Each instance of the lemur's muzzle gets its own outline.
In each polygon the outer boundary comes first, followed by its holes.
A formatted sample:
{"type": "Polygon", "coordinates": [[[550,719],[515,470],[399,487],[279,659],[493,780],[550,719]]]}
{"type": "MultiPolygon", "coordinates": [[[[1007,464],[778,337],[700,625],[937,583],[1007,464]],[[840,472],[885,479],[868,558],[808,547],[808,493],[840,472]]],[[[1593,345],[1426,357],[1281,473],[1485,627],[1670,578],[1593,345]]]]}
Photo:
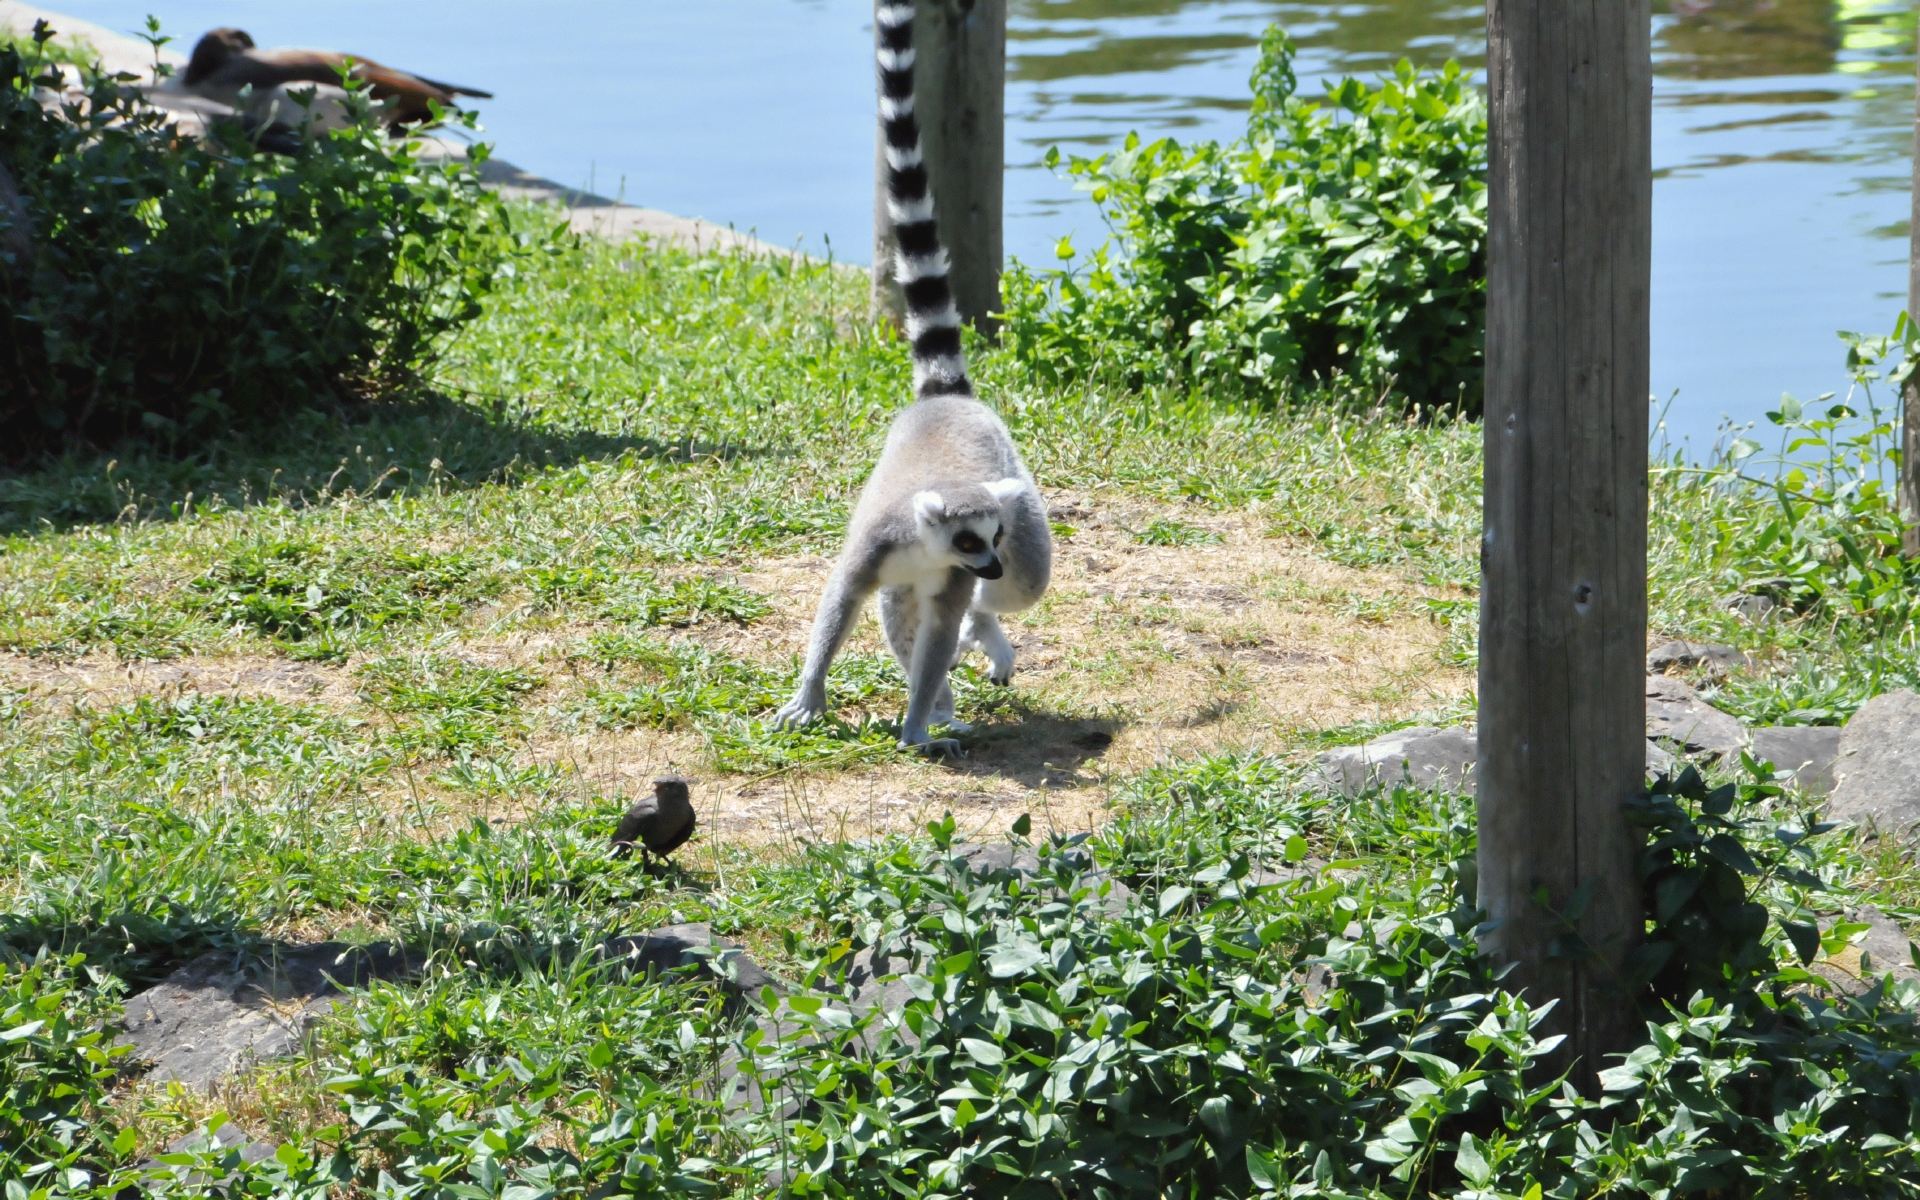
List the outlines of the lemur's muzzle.
{"type": "Polygon", "coordinates": [[[981,567],[968,566],[965,568],[981,579],[994,580],[1002,577],[1004,570],[1001,560],[996,556],[990,558],[987,564],[981,567]]]}

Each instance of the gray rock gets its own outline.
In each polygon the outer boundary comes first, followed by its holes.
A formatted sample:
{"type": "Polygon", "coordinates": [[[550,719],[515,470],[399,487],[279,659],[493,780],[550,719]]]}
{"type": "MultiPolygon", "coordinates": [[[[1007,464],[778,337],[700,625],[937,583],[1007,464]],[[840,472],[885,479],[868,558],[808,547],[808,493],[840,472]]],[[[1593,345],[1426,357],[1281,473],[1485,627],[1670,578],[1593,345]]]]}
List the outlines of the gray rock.
{"type": "Polygon", "coordinates": [[[1867,922],[1871,927],[1856,946],[1860,954],[1860,970],[1862,974],[1879,975],[1890,971],[1896,979],[1920,979],[1920,971],[1914,967],[1912,944],[1904,928],[1875,906],[1868,906],[1853,914],[1852,920],[1867,922]]]}
{"type": "Polygon", "coordinates": [[[169,1153],[185,1153],[217,1148],[221,1150],[238,1149],[242,1162],[257,1163],[273,1156],[277,1148],[277,1144],[261,1140],[254,1140],[238,1125],[228,1119],[209,1137],[204,1128],[177,1139],[168,1148],[169,1153]]]}
{"type": "Polygon", "coordinates": [[[1750,622],[1758,623],[1768,618],[1777,605],[1772,597],[1760,594],[1741,594],[1722,600],[1722,606],[1750,622]]]}
{"type": "Polygon", "coordinates": [[[1882,833],[1905,833],[1920,821],[1920,695],[1902,689],[1875,697],[1862,706],[1842,732],[1833,772],[1836,781],[1827,812],[1831,819],[1872,826],[1882,833]]]}
{"type": "Polygon", "coordinates": [[[1746,731],[1737,719],[1699,699],[1690,686],[1680,680],[1664,676],[1649,676],[1646,682],[1646,716],[1648,738],[1674,742],[1689,753],[1716,756],[1737,754],[1746,743],[1746,731]]]}
{"type": "Polygon", "coordinates": [[[974,874],[987,878],[1001,872],[1009,872],[1022,876],[1031,876],[1039,871],[1039,862],[1037,852],[1008,843],[977,844],[973,843],[956,843],[949,847],[949,857],[963,859],[974,874]]]}
{"type": "Polygon", "coordinates": [[[401,978],[418,969],[418,961],[389,946],[355,947],[338,942],[309,945],[274,945],[257,952],[207,954],[182,967],[159,984],[129,999],[125,1008],[126,1029],[121,1041],[133,1045],[135,1062],[148,1064],[149,1079],[207,1089],[234,1071],[258,1062],[293,1054],[346,987],[362,986],[372,978],[401,978]]]}
{"type": "Polygon", "coordinates": [[[737,943],[714,935],[706,923],[690,923],[669,926],[635,935],[625,935],[610,939],[603,945],[603,952],[608,958],[622,959],[634,971],[657,976],[682,968],[698,968],[699,972],[719,981],[734,995],[757,995],[769,985],[781,990],[777,981],[745,953],[737,943]]]}
{"type": "MultiPolygon", "coordinates": [[[[962,860],[973,874],[985,881],[1005,871],[1024,878],[1037,875],[1040,870],[1039,858],[1035,850],[1017,847],[1010,843],[955,843],[948,849],[949,858],[962,860]]],[[[1058,852],[1070,863],[1085,873],[1095,886],[1104,881],[1108,886],[1102,901],[1109,909],[1120,908],[1133,893],[1123,882],[1111,878],[1095,867],[1090,854],[1082,847],[1058,852]]]]}
{"type": "MultiPolygon", "coordinates": [[[[255,1141],[238,1125],[227,1119],[212,1134],[203,1126],[169,1144],[166,1152],[170,1154],[211,1154],[224,1161],[228,1152],[237,1151],[241,1164],[255,1164],[272,1157],[278,1149],[277,1144],[261,1140],[255,1141]]],[[[140,1165],[149,1180],[171,1173],[177,1184],[184,1184],[191,1194],[222,1194],[222,1189],[232,1188],[235,1195],[239,1191],[232,1186],[240,1182],[231,1171],[212,1174],[163,1165],[158,1159],[148,1159],[140,1165]]],[[[116,1200],[152,1193],[129,1187],[117,1193],[116,1200]]]]}
{"type": "Polygon", "coordinates": [[[1859,941],[1828,957],[1818,959],[1808,968],[1826,980],[1840,993],[1851,996],[1864,995],[1884,976],[1890,973],[1895,983],[1920,979],[1920,971],[1914,968],[1910,943],[1904,928],[1872,905],[1846,915],[1847,920],[1867,923],[1870,927],[1859,941]]]}
{"type": "Polygon", "coordinates": [[[1745,655],[1737,649],[1728,645],[1672,640],[1658,647],[1647,654],[1647,671],[1652,674],[1660,674],[1674,667],[1686,668],[1704,665],[1719,673],[1746,668],[1749,664],[1745,655]]]}
{"type": "Polygon", "coordinates": [[[1779,773],[1792,773],[1794,785],[1811,795],[1827,795],[1834,788],[1834,768],[1843,731],[1836,727],[1790,726],[1752,729],[1750,752],[1755,759],[1772,762],[1779,773]]]}
{"type": "MultiPolygon", "coordinates": [[[[1411,775],[1414,786],[1424,788],[1452,787],[1468,794],[1476,790],[1473,775],[1477,758],[1477,738],[1473,731],[1459,727],[1443,730],[1426,727],[1409,727],[1360,746],[1341,747],[1321,754],[1316,761],[1327,789],[1355,795],[1377,784],[1393,785],[1411,775]]],[[[1649,777],[1673,773],[1677,765],[1671,753],[1650,739],[1646,745],[1646,772],[1649,777]]]]}
{"type": "Polygon", "coordinates": [[[1329,788],[1352,795],[1377,785],[1391,786],[1410,780],[1415,787],[1470,792],[1474,790],[1472,775],[1477,758],[1476,735],[1463,728],[1442,729],[1420,726],[1399,730],[1359,746],[1340,747],[1321,754],[1315,759],[1329,788]]]}

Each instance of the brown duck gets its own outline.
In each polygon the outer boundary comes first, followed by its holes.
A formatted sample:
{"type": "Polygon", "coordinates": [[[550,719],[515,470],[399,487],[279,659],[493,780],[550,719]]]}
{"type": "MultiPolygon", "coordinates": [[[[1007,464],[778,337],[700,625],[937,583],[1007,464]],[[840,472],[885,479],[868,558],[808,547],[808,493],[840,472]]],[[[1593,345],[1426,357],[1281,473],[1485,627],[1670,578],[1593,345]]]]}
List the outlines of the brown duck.
{"type": "Polygon", "coordinates": [[[491,99],[490,92],[428,79],[356,56],[328,51],[293,49],[259,50],[250,35],[238,28],[224,27],[208,31],[196,45],[181,79],[188,89],[203,94],[231,93],[250,85],[258,92],[293,83],[340,84],[340,68],[349,67],[349,77],[369,83],[373,100],[391,105],[388,120],[397,125],[430,119],[430,100],[452,109],[457,95],[491,99]]]}

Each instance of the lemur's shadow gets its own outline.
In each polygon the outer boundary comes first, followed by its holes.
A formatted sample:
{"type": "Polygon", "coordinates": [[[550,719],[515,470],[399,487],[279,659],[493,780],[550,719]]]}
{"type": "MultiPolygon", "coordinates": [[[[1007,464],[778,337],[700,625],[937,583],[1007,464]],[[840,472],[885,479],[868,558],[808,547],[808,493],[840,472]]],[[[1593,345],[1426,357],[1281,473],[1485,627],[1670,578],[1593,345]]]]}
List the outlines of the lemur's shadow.
{"type": "Polygon", "coordinates": [[[1082,767],[1103,757],[1126,722],[1112,717],[1079,718],[1028,712],[1012,719],[978,723],[973,731],[960,739],[967,756],[945,760],[949,770],[971,776],[998,776],[1011,779],[1028,788],[1045,787],[1058,790],[1082,786],[1089,782],[1076,777],[1082,767]]]}

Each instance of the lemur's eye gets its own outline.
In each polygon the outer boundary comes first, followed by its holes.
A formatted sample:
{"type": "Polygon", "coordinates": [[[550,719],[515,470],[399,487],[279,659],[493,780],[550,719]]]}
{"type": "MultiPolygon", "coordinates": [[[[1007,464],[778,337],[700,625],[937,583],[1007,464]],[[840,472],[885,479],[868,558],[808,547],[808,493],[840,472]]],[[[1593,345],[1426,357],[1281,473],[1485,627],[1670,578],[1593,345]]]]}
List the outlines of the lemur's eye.
{"type": "Polygon", "coordinates": [[[984,544],[978,535],[969,530],[956,535],[953,541],[954,548],[961,553],[970,555],[979,553],[984,548],[984,544]]]}
{"type": "Polygon", "coordinates": [[[997,528],[993,538],[993,543],[996,547],[1000,544],[1004,537],[1004,528],[997,528]]]}

